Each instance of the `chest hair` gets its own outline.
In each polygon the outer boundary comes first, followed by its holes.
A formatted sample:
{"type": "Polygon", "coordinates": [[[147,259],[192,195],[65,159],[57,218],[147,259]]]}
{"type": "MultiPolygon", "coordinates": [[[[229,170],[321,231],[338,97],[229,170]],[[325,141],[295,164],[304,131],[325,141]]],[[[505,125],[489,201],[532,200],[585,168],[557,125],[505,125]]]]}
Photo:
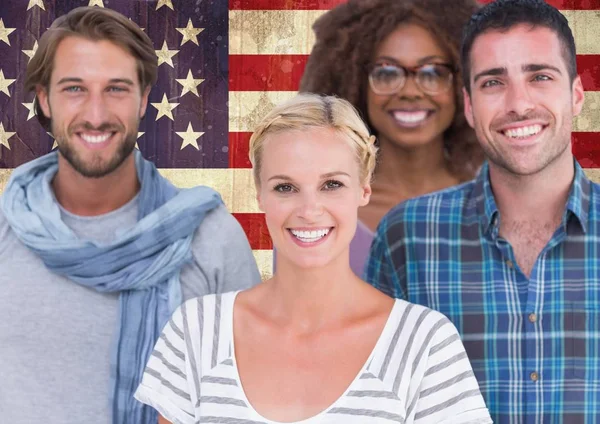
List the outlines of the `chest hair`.
{"type": "Polygon", "coordinates": [[[547,244],[551,238],[559,224],[558,220],[550,222],[544,222],[525,220],[510,220],[500,227],[500,235],[509,242],[512,247],[515,258],[519,267],[524,274],[529,277],[536,260],[543,249],[547,244]]]}

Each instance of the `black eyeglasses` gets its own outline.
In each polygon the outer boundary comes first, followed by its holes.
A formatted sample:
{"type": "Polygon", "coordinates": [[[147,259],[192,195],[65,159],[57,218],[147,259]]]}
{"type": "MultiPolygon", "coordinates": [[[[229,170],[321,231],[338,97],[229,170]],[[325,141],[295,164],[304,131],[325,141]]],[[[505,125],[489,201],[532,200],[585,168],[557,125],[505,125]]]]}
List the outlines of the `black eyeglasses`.
{"type": "Polygon", "coordinates": [[[414,75],[416,84],[424,93],[434,95],[447,91],[452,85],[454,71],[454,67],[448,64],[425,64],[420,66],[409,68],[397,65],[389,64],[380,64],[373,66],[369,74],[369,82],[372,89],[376,94],[383,95],[387,95],[397,93],[405,84],[408,76],[414,75]]]}

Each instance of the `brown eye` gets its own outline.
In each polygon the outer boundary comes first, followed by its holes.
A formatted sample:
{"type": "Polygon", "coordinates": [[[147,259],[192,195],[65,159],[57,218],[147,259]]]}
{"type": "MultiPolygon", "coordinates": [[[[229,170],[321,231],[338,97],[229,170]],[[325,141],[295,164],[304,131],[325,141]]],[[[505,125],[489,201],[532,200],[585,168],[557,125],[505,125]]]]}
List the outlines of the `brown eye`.
{"type": "Polygon", "coordinates": [[[371,86],[376,93],[381,94],[392,92],[398,89],[403,83],[406,76],[404,70],[396,66],[384,64],[382,65],[376,65],[371,72],[369,76],[371,86]]]}
{"type": "Polygon", "coordinates": [[[293,191],[293,186],[289,184],[279,184],[274,187],[274,191],[282,193],[288,193],[293,191]]]}
{"type": "Polygon", "coordinates": [[[328,190],[335,190],[345,186],[341,182],[334,180],[330,180],[325,183],[324,188],[328,190]]]}

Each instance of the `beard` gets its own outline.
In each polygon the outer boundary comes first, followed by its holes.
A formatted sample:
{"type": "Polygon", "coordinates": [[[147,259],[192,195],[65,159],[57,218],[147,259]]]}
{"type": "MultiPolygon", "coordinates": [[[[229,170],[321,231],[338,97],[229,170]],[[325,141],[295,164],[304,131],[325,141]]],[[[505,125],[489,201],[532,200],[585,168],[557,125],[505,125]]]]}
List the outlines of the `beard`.
{"type": "Polygon", "coordinates": [[[481,145],[484,154],[491,163],[511,175],[524,177],[538,174],[546,169],[564,155],[566,151],[570,151],[570,138],[566,137],[564,140],[549,148],[534,160],[529,159],[528,164],[524,165],[519,159],[508,152],[503,152],[486,145],[481,145]]]}
{"type": "Polygon", "coordinates": [[[88,178],[100,178],[110,174],[120,167],[125,160],[129,157],[134,150],[137,138],[137,129],[140,121],[136,121],[135,125],[130,126],[136,131],[125,133],[124,137],[114,155],[108,160],[103,160],[100,155],[95,155],[91,158],[84,159],[77,151],[70,140],[77,132],[84,130],[92,130],[116,132],[115,136],[117,136],[125,131],[125,127],[120,124],[111,124],[105,123],[96,128],[87,123],[74,125],[69,127],[66,134],[60,131],[55,132],[55,128],[52,128],[58,147],[59,152],[72,167],[81,175],[88,178]]]}
{"type": "MultiPolygon", "coordinates": [[[[550,125],[544,130],[546,139],[542,150],[536,153],[522,152],[523,153],[512,152],[501,143],[496,144],[479,143],[485,155],[491,163],[509,174],[517,176],[528,176],[538,174],[547,168],[565,154],[565,151],[569,149],[571,145],[571,139],[570,130],[572,123],[568,120],[569,116],[566,113],[560,124],[555,121],[554,126],[550,125]],[[553,129],[558,131],[555,134],[549,134],[553,129]]],[[[520,117],[504,118],[492,123],[491,128],[497,128],[510,123],[522,121],[529,119],[540,118],[547,122],[552,122],[552,117],[543,112],[532,114],[529,116],[520,117]]],[[[484,134],[476,134],[480,137],[484,137],[484,134]]]]}

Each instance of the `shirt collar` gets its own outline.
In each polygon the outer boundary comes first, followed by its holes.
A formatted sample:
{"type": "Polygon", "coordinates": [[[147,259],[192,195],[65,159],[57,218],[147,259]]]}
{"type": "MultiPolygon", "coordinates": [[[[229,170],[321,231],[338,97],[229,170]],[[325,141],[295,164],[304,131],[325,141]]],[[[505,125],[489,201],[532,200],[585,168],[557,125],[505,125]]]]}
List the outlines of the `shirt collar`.
{"type": "MultiPolygon", "coordinates": [[[[587,177],[578,162],[574,159],[575,172],[562,221],[562,224],[566,227],[570,216],[575,216],[585,234],[587,231],[591,189],[591,182],[587,177]]],[[[489,166],[486,160],[480,170],[476,178],[472,194],[472,199],[475,203],[482,227],[485,233],[492,230],[497,229],[499,213],[491,187],[489,176],[489,166]]]]}
{"type": "Polygon", "coordinates": [[[475,203],[477,211],[484,233],[486,233],[497,225],[498,215],[498,210],[491,188],[489,177],[489,168],[488,163],[486,160],[481,167],[476,177],[472,195],[472,201],[475,203]]]}

